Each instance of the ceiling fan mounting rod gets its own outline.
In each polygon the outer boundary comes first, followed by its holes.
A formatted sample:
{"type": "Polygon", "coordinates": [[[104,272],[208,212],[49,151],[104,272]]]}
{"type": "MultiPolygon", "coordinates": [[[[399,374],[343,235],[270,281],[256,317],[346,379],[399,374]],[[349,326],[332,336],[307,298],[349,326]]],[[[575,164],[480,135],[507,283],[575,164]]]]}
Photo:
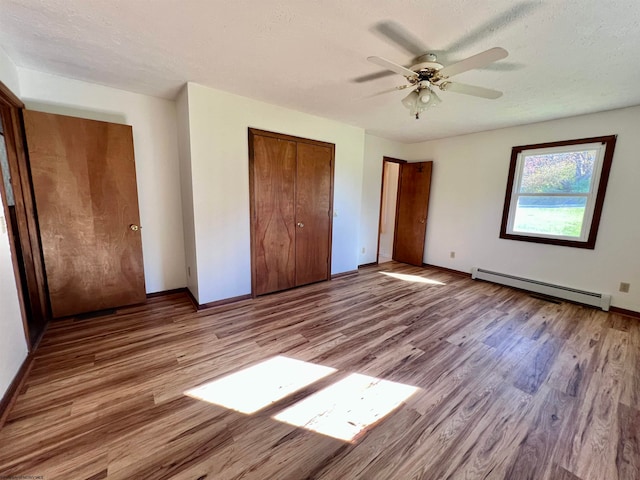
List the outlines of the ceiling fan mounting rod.
{"type": "Polygon", "coordinates": [[[416,58],[416,62],[418,63],[422,63],[429,62],[433,63],[437,61],[437,57],[436,54],[432,53],[426,53],[416,58]]]}

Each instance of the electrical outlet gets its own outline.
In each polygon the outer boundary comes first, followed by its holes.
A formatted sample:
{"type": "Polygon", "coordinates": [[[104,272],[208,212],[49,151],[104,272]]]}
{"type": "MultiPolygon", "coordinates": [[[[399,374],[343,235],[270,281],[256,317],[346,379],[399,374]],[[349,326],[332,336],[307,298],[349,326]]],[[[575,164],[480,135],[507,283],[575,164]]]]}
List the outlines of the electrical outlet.
{"type": "Polygon", "coordinates": [[[622,282],[621,282],[619,287],[619,291],[623,293],[628,293],[630,289],[630,283],[622,282]]]}
{"type": "Polygon", "coordinates": [[[455,258],[455,251],[451,251],[450,254],[450,258],[453,258],[451,259],[455,258]]]}
{"type": "Polygon", "coordinates": [[[362,247],[361,252],[363,254],[365,254],[366,250],[366,248],[364,247],[362,247]]]}

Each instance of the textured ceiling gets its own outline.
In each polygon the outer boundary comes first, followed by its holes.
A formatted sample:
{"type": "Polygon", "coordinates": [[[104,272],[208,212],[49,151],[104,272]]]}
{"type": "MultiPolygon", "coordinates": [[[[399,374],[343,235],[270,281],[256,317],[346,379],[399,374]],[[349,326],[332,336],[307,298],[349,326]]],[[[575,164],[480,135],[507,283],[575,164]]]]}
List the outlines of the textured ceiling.
{"type": "Polygon", "coordinates": [[[237,0],[233,1],[187,0],[0,0],[0,44],[18,66],[171,99],[185,82],[190,81],[365,128],[370,133],[402,141],[413,142],[640,104],[640,2],[636,0],[554,0],[515,2],[511,0],[384,1],[364,0],[237,0]],[[503,47],[511,54],[492,68],[467,72],[454,78],[458,81],[501,90],[505,95],[497,100],[487,100],[449,92],[441,92],[443,103],[415,120],[399,102],[407,92],[376,93],[404,83],[404,78],[394,75],[363,81],[382,70],[365,59],[374,54],[408,66],[419,50],[435,51],[445,65],[495,46],[503,47]]]}

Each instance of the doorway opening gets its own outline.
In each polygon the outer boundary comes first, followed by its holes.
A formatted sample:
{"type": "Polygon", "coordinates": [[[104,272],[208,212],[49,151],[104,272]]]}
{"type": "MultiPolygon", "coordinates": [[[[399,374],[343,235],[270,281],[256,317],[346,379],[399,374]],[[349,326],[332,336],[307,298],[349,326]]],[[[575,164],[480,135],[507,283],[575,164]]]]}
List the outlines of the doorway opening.
{"type": "Polygon", "coordinates": [[[423,266],[424,259],[427,219],[433,161],[415,162],[411,163],[388,157],[383,157],[383,166],[377,256],[377,263],[384,263],[392,260],[418,266],[423,266]]]}
{"type": "Polygon", "coordinates": [[[377,260],[378,264],[392,261],[393,257],[393,250],[395,231],[397,201],[400,164],[406,161],[383,157],[382,185],[380,210],[377,260]]]}
{"type": "Polygon", "coordinates": [[[37,222],[33,201],[33,195],[28,162],[23,147],[23,128],[21,112],[25,105],[0,82],[0,196],[2,200],[0,208],[0,216],[4,217],[4,221],[0,222],[3,230],[5,225],[11,253],[11,261],[20,303],[24,330],[28,348],[31,352],[43,334],[49,316],[46,289],[37,222]]]}
{"type": "MultiPolygon", "coordinates": [[[[0,117],[0,182],[4,191],[3,201],[9,216],[5,219],[7,232],[17,259],[20,283],[24,300],[23,305],[27,319],[33,318],[33,314],[30,303],[26,273],[24,264],[21,260],[23,256],[19,237],[15,203],[15,199],[11,182],[11,178],[8,160],[7,150],[2,119],[0,117]]],[[[29,338],[32,343],[37,339],[29,338]]],[[[5,225],[1,225],[4,230],[5,225]]]]}

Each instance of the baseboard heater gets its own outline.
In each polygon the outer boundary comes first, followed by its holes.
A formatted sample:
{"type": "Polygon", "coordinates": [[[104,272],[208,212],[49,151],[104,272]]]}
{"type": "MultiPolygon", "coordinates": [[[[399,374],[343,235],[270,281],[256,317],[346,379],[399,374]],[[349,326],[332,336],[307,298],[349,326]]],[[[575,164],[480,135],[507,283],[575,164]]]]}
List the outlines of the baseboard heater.
{"type": "Polygon", "coordinates": [[[549,296],[597,307],[605,311],[609,310],[611,299],[611,295],[586,291],[539,281],[473,267],[472,270],[472,278],[491,282],[513,287],[549,296]]]}

